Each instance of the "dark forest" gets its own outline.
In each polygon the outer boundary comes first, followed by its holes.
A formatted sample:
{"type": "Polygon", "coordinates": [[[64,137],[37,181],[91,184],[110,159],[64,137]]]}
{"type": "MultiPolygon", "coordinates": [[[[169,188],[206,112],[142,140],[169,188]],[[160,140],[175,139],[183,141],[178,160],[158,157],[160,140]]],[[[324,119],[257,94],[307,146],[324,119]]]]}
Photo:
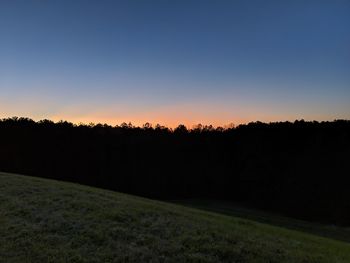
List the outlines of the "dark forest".
{"type": "Polygon", "coordinates": [[[277,212],[288,216],[315,221],[350,226],[350,174],[349,170],[350,158],[350,121],[340,120],[329,122],[304,121],[267,123],[255,122],[226,129],[199,125],[189,130],[181,124],[173,130],[159,125],[153,127],[149,123],[140,128],[125,124],[114,127],[107,125],[76,125],[62,121],[57,123],[47,120],[36,122],[30,119],[14,117],[0,120],[0,171],[18,173],[79,183],[157,199],[168,200],[191,198],[207,198],[234,201],[250,206],[277,212]]]}

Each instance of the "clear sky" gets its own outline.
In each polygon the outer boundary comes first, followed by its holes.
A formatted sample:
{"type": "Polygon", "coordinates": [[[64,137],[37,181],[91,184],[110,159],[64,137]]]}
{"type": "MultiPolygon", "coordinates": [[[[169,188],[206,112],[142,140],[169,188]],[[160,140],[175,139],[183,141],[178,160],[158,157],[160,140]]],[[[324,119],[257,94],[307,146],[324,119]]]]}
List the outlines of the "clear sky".
{"type": "Polygon", "coordinates": [[[127,0],[123,1],[53,0],[0,0],[0,117],[23,116],[39,119],[67,120],[75,122],[106,122],[112,125],[130,121],[137,125],[148,122],[172,126],[182,123],[190,126],[197,123],[220,125],[260,120],[264,121],[291,120],[299,119],[314,120],[350,119],[350,1],[342,0],[239,1],[201,0],[127,0]]]}

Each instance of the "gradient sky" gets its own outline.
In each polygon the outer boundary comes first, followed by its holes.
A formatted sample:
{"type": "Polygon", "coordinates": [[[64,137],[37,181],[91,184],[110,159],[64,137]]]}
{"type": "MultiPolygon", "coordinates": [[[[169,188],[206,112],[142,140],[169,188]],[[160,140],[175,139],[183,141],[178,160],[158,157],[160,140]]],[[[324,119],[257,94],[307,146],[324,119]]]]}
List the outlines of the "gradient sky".
{"type": "Polygon", "coordinates": [[[220,125],[260,120],[264,121],[291,120],[299,119],[316,120],[350,119],[350,1],[340,0],[318,1],[252,1],[158,0],[93,1],[63,0],[58,1],[0,0],[0,117],[23,116],[39,119],[48,118],[56,121],[63,119],[75,122],[106,122],[112,125],[130,121],[137,125],[149,122],[172,126],[182,123],[190,126],[197,123],[220,125]]]}

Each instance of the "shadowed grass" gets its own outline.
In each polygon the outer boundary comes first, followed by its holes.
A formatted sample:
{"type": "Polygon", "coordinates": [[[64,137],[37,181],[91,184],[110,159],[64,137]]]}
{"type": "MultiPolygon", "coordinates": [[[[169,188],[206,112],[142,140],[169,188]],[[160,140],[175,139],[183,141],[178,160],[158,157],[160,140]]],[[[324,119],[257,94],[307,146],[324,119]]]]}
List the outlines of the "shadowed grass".
{"type": "Polygon", "coordinates": [[[350,227],[343,227],[332,225],[327,225],[314,222],[305,221],[283,216],[277,214],[256,209],[248,208],[236,203],[221,200],[201,199],[184,199],[182,200],[177,200],[171,201],[177,204],[184,205],[190,207],[209,211],[241,218],[249,219],[254,221],[281,227],[313,234],[350,243],[350,227]]]}
{"type": "Polygon", "coordinates": [[[23,176],[0,173],[0,262],[203,262],[350,262],[350,245],[342,242],[237,218],[171,204],[74,184],[23,176]]]}

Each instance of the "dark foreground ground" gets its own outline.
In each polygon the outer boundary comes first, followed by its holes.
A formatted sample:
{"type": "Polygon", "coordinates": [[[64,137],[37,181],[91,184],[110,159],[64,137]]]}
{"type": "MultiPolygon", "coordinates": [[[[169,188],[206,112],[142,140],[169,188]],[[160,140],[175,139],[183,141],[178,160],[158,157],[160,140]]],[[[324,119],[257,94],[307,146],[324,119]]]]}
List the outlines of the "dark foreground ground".
{"type": "Polygon", "coordinates": [[[341,227],[330,224],[325,224],[314,222],[310,222],[287,217],[270,211],[265,211],[249,207],[242,204],[222,200],[206,199],[184,199],[180,200],[171,200],[171,202],[182,205],[208,211],[251,220],[258,222],[290,229],[325,237],[350,243],[350,227],[341,227]]]}
{"type": "Polygon", "coordinates": [[[0,262],[170,262],[328,262],[350,262],[350,247],[348,243],[271,225],[260,223],[255,221],[147,199],[75,184],[31,177],[8,174],[0,174],[0,262]]]}

